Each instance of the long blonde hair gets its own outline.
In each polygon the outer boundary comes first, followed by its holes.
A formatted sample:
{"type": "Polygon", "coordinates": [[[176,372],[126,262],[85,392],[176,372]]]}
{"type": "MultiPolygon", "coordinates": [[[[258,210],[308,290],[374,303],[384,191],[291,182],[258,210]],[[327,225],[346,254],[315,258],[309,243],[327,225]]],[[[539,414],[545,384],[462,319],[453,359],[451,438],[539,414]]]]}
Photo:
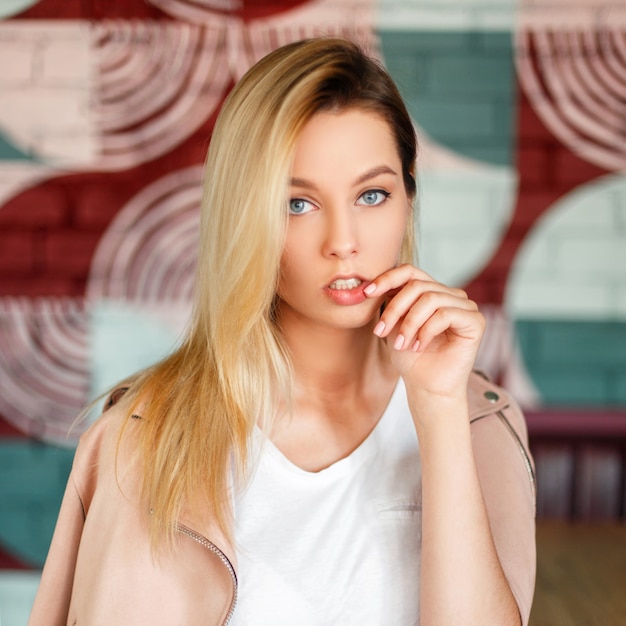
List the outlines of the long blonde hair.
{"type": "MultiPolygon", "coordinates": [[[[394,83],[384,69],[352,43],[341,39],[320,38],[291,44],[273,51],[248,71],[227,98],[215,125],[206,162],[195,297],[192,319],[182,344],[172,355],[140,375],[130,390],[131,411],[143,415],[139,447],[143,471],[142,494],[152,513],[150,520],[153,545],[173,533],[182,508],[201,501],[210,508],[225,535],[230,536],[230,472],[235,467],[238,478],[245,477],[249,439],[255,424],[273,419],[279,398],[288,399],[291,391],[291,367],[273,315],[287,220],[288,182],[295,143],[302,127],[317,111],[357,107],[376,112],[389,122],[403,166],[404,183],[409,196],[415,196],[414,166],[416,154],[416,141],[412,123],[394,83]]],[[[401,256],[404,262],[413,260],[413,222],[409,223],[401,256]]]]}

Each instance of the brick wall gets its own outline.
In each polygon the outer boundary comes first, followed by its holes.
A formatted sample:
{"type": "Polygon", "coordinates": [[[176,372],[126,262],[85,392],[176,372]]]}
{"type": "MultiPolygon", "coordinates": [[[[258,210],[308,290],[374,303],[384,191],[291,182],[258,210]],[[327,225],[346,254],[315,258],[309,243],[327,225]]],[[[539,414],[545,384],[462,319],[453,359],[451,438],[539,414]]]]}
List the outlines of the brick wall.
{"type": "MultiPolygon", "coordinates": [[[[198,203],[196,166],[201,165],[219,104],[242,69],[265,50],[239,48],[243,32],[254,32],[256,42],[280,41],[315,27],[358,37],[379,52],[401,88],[420,133],[420,254],[423,266],[441,280],[466,287],[493,319],[482,365],[508,384],[521,401],[536,409],[584,408],[592,421],[595,412],[626,408],[626,189],[623,121],[626,117],[625,98],[593,89],[593,98],[606,97],[606,120],[587,107],[578,112],[584,124],[563,116],[561,102],[577,103],[575,84],[561,85],[561,101],[554,97],[550,60],[558,59],[565,69],[570,58],[599,75],[622,61],[606,52],[626,35],[626,23],[618,12],[606,23],[607,9],[624,3],[605,2],[600,12],[592,0],[577,0],[555,12],[554,3],[450,0],[428,3],[408,0],[245,3],[230,15],[211,10],[188,22],[168,2],[169,13],[144,0],[121,2],[19,1],[0,7],[0,409],[0,566],[37,567],[43,559],[67,474],[75,437],[62,434],[99,383],[168,349],[185,313],[185,297],[166,313],[139,306],[153,290],[168,292],[170,279],[151,278],[151,232],[165,238],[180,233],[157,264],[185,285],[181,248],[193,250],[193,211],[198,203]],[[187,45],[182,89],[159,108],[147,108],[139,115],[132,95],[145,87],[134,72],[123,83],[125,61],[142,64],[152,46],[166,46],[187,45]],[[152,349],[137,357],[115,347],[116,330],[121,343],[129,336],[152,349]],[[571,34],[570,45],[587,32],[587,49],[556,44],[555,26],[571,34]],[[126,306],[131,298],[139,308],[135,313],[126,306]],[[124,125],[124,107],[133,121],[124,125]],[[91,346],[111,345],[109,352],[91,346]]],[[[571,473],[572,453],[558,448],[537,450],[541,472],[547,476],[571,473]]],[[[170,54],[164,54],[158,82],[165,90],[173,76],[170,54]]],[[[623,490],[611,451],[606,483],[623,490]]],[[[540,498],[554,502],[555,482],[540,483],[540,498]]],[[[573,508],[565,504],[539,511],[559,515],[573,508]]],[[[578,101],[589,104],[588,88],[581,82],[578,101]]],[[[617,514],[610,498],[602,510],[617,514]]]]}

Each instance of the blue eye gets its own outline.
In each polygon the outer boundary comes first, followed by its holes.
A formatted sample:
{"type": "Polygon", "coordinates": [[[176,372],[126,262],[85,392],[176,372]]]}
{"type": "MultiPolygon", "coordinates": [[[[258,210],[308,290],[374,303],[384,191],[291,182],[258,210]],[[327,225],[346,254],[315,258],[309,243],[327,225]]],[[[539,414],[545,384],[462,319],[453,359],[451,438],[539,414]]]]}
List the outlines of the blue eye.
{"type": "Polygon", "coordinates": [[[300,198],[294,198],[289,200],[289,213],[292,215],[299,215],[307,213],[311,211],[316,207],[310,202],[300,198]]]}
{"type": "Polygon", "coordinates": [[[381,204],[390,196],[389,192],[379,189],[373,189],[365,192],[360,196],[359,196],[357,204],[360,204],[368,206],[377,206],[381,204]]]}

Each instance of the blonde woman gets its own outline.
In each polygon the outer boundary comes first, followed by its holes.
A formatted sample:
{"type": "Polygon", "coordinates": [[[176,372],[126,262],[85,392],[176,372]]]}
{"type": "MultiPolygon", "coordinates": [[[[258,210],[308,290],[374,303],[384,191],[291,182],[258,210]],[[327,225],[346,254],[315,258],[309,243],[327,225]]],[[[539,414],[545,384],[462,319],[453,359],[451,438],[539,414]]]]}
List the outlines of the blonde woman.
{"type": "Polygon", "coordinates": [[[482,314],[463,291],[442,285],[414,265],[415,136],[407,111],[388,73],[350,42],[321,38],[281,47],[255,65],[232,91],[216,123],[207,159],[194,315],[183,344],[173,355],[113,391],[103,414],[80,441],[30,624],[271,625],[501,625],[527,623],[534,587],[534,481],[523,418],[509,395],[472,371],[484,325],[482,314]]]}

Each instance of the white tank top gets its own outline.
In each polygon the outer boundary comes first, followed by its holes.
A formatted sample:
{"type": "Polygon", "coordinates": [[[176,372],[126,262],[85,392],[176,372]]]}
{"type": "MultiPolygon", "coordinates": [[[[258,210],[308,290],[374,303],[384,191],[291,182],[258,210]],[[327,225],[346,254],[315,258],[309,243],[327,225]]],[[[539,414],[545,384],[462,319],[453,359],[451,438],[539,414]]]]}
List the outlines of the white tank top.
{"type": "Polygon", "coordinates": [[[418,623],[421,516],[420,462],[417,438],[408,407],[404,385],[400,380],[382,417],[364,442],[347,457],[316,473],[307,472],[294,465],[270,442],[263,443],[259,431],[253,446],[262,456],[246,490],[235,502],[235,535],[238,562],[239,596],[231,626],[340,626],[389,625],[400,626],[418,623]]]}

